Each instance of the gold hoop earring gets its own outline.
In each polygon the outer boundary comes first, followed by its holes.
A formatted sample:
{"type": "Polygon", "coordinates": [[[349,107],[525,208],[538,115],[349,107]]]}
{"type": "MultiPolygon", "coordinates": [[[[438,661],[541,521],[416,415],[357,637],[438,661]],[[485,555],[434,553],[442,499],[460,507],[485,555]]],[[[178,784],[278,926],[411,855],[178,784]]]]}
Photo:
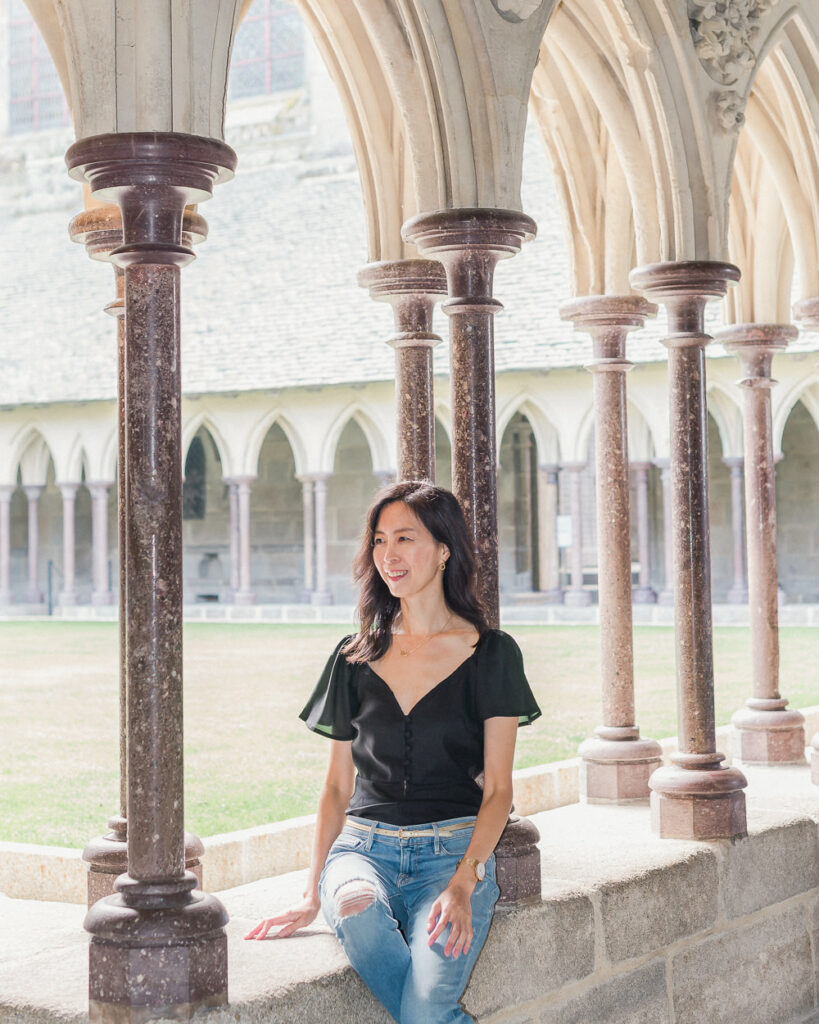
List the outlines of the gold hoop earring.
{"type": "Polygon", "coordinates": [[[443,560],[440,564],[440,572],[444,572],[446,568],[446,560],[443,560]]]}

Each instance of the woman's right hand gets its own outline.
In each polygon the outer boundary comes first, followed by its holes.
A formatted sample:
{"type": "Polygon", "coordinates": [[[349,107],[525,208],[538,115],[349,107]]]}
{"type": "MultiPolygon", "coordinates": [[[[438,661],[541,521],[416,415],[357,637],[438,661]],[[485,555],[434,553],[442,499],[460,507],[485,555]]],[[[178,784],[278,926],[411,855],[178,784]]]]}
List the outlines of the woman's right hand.
{"type": "Polygon", "coordinates": [[[311,898],[306,897],[301,903],[274,917],[263,919],[244,938],[261,940],[266,938],[270,929],[276,926],[281,926],[279,931],[271,938],[283,938],[291,936],[299,929],[307,926],[313,922],[317,916],[320,909],[319,897],[311,898]]]}

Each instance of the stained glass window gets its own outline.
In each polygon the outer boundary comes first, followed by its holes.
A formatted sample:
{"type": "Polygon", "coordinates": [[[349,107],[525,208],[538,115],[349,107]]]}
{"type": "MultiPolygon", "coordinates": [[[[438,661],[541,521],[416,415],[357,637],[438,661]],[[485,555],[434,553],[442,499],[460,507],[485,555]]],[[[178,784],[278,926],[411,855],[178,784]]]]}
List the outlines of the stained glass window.
{"type": "Polygon", "coordinates": [[[9,15],[10,57],[9,61],[10,91],[9,133],[31,132],[60,127],[70,123],[70,115],[57,72],[40,32],[23,0],[9,0],[9,15]]]}
{"type": "Polygon", "coordinates": [[[296,7],[284,0],[255,0],[242,23],[234,41],[229,84],[229,99],[234,100],[295,89],[304,83],[305,69],[304,25],[296,7]]]}

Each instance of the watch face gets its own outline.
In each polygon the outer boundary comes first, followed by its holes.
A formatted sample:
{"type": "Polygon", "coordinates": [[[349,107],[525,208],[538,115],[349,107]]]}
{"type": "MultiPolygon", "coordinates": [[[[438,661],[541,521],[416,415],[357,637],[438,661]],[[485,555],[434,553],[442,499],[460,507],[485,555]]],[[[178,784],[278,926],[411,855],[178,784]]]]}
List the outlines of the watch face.
{"type": "Polygon", "coordinates": [[[481,863],[477,863],[475,867],[475,871],[478,881],[483,881],[486,873],[485,864],[481,863]]]}

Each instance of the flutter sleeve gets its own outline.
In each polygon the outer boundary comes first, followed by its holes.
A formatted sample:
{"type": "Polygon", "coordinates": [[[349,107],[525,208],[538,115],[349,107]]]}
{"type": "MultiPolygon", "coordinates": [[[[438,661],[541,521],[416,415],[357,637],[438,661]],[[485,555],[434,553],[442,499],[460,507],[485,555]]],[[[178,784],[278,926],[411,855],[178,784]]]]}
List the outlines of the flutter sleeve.
{"type": "Polygon", "coordinates": [[[494,717],[517,717],[519,726],[528,725],[542,715],[525,675],[521,651],[513,638],[500,630],[496,630],[484,639],[484,648],[477,685],[476,702],[479,721],[494,717]]]}
{"type": "Polygon", "coordinates": [[[299,716],[311,730],[334,740],[352,740],[358,735],[351,721],[358,710],[353,668],[340,651],[351,637],[347,636],[342,639],[330,657],[312,695],[299,716]]]}

